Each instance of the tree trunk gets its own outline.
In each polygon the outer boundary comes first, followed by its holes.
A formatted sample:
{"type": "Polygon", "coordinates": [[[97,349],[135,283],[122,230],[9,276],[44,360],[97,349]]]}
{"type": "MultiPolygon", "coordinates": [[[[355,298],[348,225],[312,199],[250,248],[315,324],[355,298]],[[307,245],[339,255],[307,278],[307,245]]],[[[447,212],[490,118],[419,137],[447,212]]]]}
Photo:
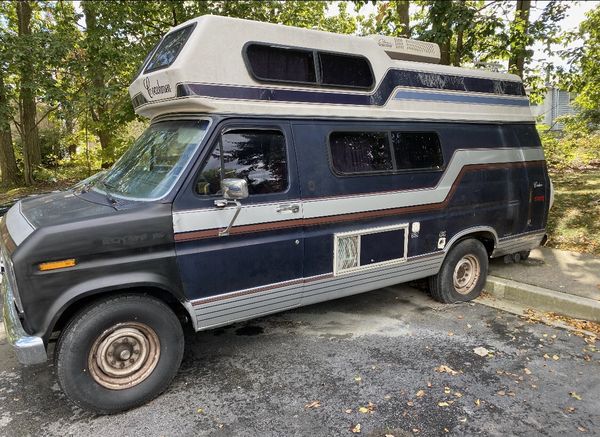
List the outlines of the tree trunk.
{"type": "Polygon", "coordinates": [[[409,0],[396,0],[396,11],[398,15],[398,21],[400,24],[401,28],[399,28],[398,36],[406,38],[410,38],[411,33],[410,28],[409,4],[409,0]]]}
{"type": "Polygon", "coordinates": [[[464,29],[460,28],[457,32],[457,38],[455,50],[454,54],[453,65],[456,66],[460,66],[462,54],[464,43],[463,38],[464,40],[464,29]]]}
{"type": "Polygon", "coordinates": [[[6,95],[4,81],[2,71],[0,71],[0,172],[1,180],[4,184],[9,186],[17,184],[19,179],[19,173],[15,157],[9,120],[8,115],[9,107],[6,95]]]}
{"type": "MultiPolygon", "coordinates": [[[[33,172],[38,165],[41,164],[41,156],[39,136],[36,120],[36,109],[34,76],[33,66],[31,62],[24,62],[19,66],[20,74],[20,87],[19,103],[21,127],[21,133],[23,148],[24,172],[24,181],[27,186],[34,182],[33,172]]],[[[32,5],[28,0],[20,0],[16,4],[18,23],[18,33],[19,37],[26,40],[30,39],[31,31],[32,5]]]]}
{"type": "Polygon", "coordinates": [[[528,34],[529,16],[531,4],[531,0],[518,0],[516,4],[515,17],[512,26],[513,29],[511,33],[511,52],[509,62],[509,72],[517,74],[522,78],[523,77],[528,41],[528,34]],[[518,29],[524,29],[522,34],[518,29]]]}
{"type": "Polygon", "coordinates": [[[96,58],[98,51],[100,42],[97,36],[99,29],[97,21],[97,11],[95,10],[93,1],[82,1],[81,5],[85,16],[86,28],[87,68],[87,73],[88,79],[91,83],[93,88],[92,92],[101,95],[94,99],[89,109],[94,125],[93,130],[98,137],[103,153],[103,159],[107,153],[109,153],[113,138],[113,134],[107,127],[107,115],[108,113],[106,101],[102,94],[105,87],[105,70],[102,60],[96,58]]]}

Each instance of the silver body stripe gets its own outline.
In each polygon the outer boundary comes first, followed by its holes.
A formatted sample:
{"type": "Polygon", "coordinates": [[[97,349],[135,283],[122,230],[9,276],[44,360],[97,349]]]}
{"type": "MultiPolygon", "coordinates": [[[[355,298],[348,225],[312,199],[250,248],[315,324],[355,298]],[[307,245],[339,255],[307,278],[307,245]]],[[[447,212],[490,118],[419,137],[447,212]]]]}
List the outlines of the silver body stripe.
{"type": "Polygon", "coordinates": [[[22,213],[21,210],[21,202],[17,202],[6,214],[6,225],[11,237],[17,246],[21,244],[35,229],[22,213]]]}
{"type": "MultiPolygon", "coordinates": [[[[196,330],[203,330],[315,303],[348,296],[434,275],[438,273],[448,250],[443,250],[435,253],[408,258],[404,263],[352,274],[334,277],[333,273],[289,281],[191,301],[195,317],[194,324],[196,330]]],[[[525,250],[530,250],[538,246],[544,235],[543,230],[501,238],[493,256],[525,250]]]]}
{"type": "Polygon", "coordinates": [[[210,301],[210,298],[193,301],[196,320],[196,330],[203,330],[288,309],[360,293],[432,275],[438,272],[445,254],[442,252],[428,257],[416,257],[404,263],[363,272],[335,277],[328,275],[321,279],[316,278],[305,278],[304,282],[270,289],[236,297],[218,296],[219,300],[210,301]]]}
{"type": "MultiPolygon", "coordinates": [[[[458,149],[453,155],[438,185],[432,188],[398,191],[310,200],[247,205],[243,207],[236,221],[235,226],[248,225],[306,218],[313,218],[410,206],[438,203],[444,200],[464,166],[476,164],[490,164],[544,160],[543,150],[539,148],[499,148],[497,149],[458,149]],[[277,212],[277,205],[290,202],[299,203],[299,212],[295,214],[283,214],[277,212]]],[[[175,233],[213,229],[226,227],[235,212],[235,207],[222,209],[210,208],[173,212],[173,224],[175,233]]]]}

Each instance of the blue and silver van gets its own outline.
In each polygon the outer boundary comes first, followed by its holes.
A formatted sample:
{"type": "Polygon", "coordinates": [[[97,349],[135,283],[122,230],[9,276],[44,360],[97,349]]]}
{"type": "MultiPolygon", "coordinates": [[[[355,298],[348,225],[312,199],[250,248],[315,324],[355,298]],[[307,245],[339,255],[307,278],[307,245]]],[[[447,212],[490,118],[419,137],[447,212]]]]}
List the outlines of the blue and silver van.
{"type": "Polygon", "coordinates": [[[515,75],[437,65],[440,50],[435,44],[380,36],[358,37],[206,15],[172,29],[147,58],[129,89],[136,112],[152,120],[150,126],[106,173],[71,190],[25,199],[9,210],[0,225],[4,277],[2,285],[4,324],[17,357],[24,364],[44,363],[48,358],[48,344],[57,339],[53,357],[60,386],[79,407],[99,413],[112,413],[141,405],[166,390],[178,370],[184,349],[183,327],[200,331],[264,315],[426,277],[432,297],[447,304],[477,298],[485,282],[490,257],[524,257],[543,241],[552,192],[544,156],[521,80],[515,75]]]}

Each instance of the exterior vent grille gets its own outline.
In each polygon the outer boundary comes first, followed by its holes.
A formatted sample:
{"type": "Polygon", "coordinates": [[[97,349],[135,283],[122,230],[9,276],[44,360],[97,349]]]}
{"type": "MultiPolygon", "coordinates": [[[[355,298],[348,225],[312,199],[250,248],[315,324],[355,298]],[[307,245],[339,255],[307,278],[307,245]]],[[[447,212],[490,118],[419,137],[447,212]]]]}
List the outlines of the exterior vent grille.
{"type": "Polygon", "coordinates": [[[383,35],[372,35],[368,37],[373,39],[386,53],[391,59],[431,63],[439,63],[441,54],[438,44],[427,42],[403,38],[382,36],[383,35]]]}
{"type": "Polygon", "coordinates": [[[336,243],[336,272],[342,271],[358,267],[359,265],[359,256],[360,252],[359,245],[360,240],[358,235],[349,235],[351,236],[338,237],[336,243]]]}

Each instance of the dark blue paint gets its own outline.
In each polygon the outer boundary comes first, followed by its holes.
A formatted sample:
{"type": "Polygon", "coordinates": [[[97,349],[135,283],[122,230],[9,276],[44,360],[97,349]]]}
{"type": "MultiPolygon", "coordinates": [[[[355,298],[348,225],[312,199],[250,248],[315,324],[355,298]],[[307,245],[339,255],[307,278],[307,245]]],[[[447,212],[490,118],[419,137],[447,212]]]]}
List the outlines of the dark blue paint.
{"type": "MultiPolygon", "coordinates": [[[[399,86],[434,90],[459,91],[484,94],[512,96],[526,96],[522,83],[518,82],[469,77],[405,70],[391,69],[386,74],[373,94],[367,95],[354,92],[343,92],[315,90],[295,90],[223,85],[187,83],[177,85],[177,97],[184,97],[196,96],[231,99],[274,101],[371,106],[382,106],[387,102],[394,89],[399,86]]],[[[492,97],[480,97],[480,101],[474,102],[475,96],[437,94],[438,100],[446,101],[450,100],[465,103],[506,104],[510,103],[519,106],[525,106],[529,104],[527,99],[517,100],[509,100],[492,97]]],[[[421,99],[430,100],[437,96],[433,93],[426,95],[419,93],[421,99]]]]}

